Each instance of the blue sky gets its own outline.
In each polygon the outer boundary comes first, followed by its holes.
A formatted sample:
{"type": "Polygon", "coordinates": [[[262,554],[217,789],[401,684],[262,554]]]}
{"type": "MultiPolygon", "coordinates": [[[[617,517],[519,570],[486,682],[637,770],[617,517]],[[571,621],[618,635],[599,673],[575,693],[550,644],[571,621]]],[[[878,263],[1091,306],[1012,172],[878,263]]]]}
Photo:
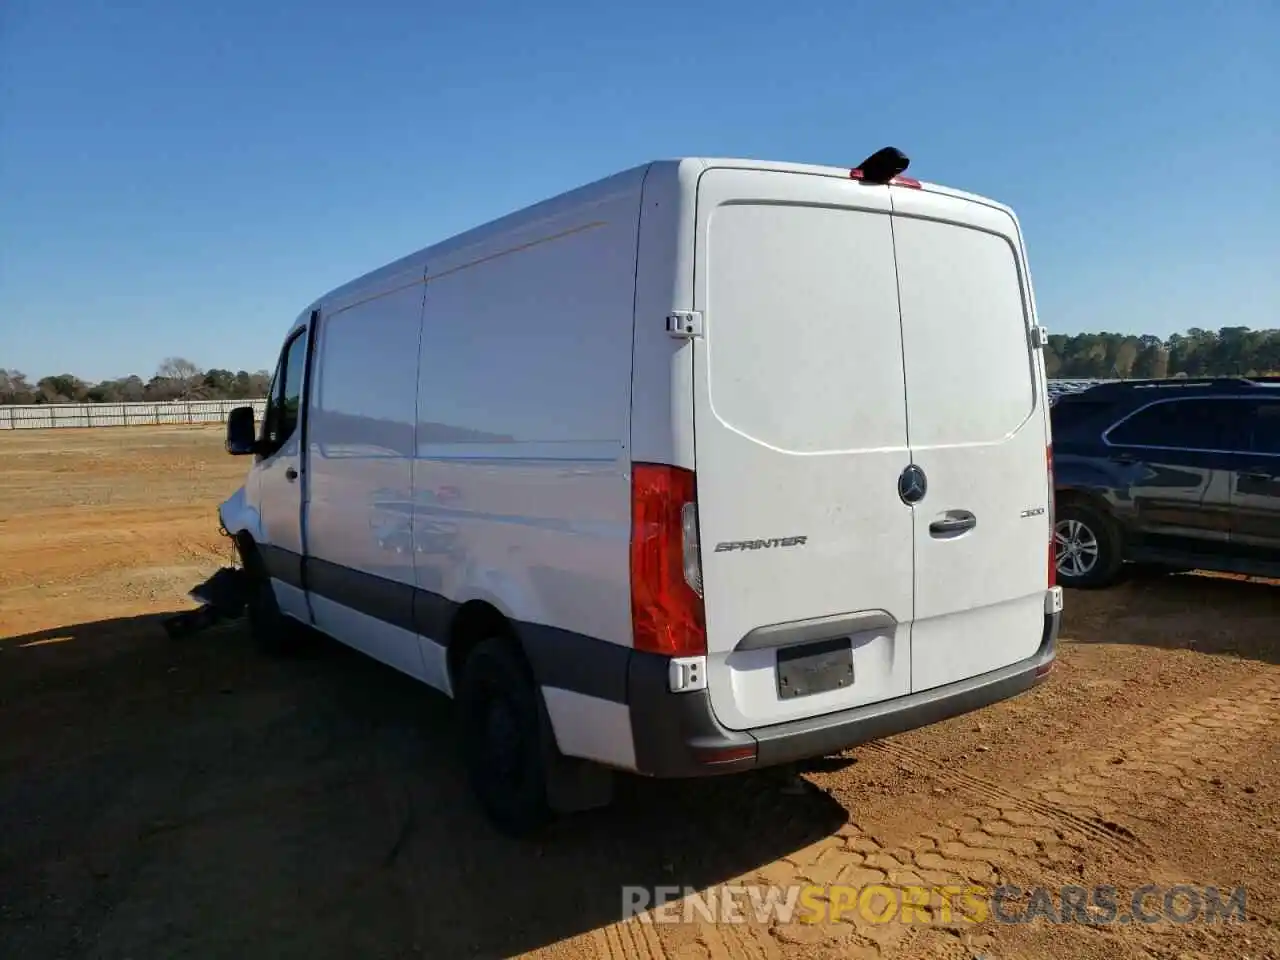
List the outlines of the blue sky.
{"type": "Polygon", "coordinates": [[[65,370],[87,379],[153,372],[163,356],[183,355],[205,367],[262,368],[272,365],[284,326],[316,295],[381,263],[532,201],[649,159],[706,153],[851,165],[886,143],[910,154],[913,174],[1010,202],[1024,223],[1042,320],[1054,332],[1106,329],[1163,334],[1193,326],[1280,326],[1280,166],[1280,6],[1272,0],[1222,2],[874,3],[483,3],[218,0],[214,3],[5,0],[0,5],[0,367],[20,368],[33,378],[65,370]]]}

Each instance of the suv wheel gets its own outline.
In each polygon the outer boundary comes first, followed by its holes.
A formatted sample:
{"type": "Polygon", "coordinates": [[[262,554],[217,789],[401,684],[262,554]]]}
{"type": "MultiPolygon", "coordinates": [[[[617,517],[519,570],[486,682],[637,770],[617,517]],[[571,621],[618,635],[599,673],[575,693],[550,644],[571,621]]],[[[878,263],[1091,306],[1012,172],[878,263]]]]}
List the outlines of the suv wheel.
{"type": "Polygon", "coordinates": [[[1067,504],[1056,511],[1054,537],[1056,574],[1058,582],[1065,587],[1086,588],[1107,586],[1116,581],[1122,562],[1121,538],[1113,522],[1101,512],[1080,504],[1067,504]]]}

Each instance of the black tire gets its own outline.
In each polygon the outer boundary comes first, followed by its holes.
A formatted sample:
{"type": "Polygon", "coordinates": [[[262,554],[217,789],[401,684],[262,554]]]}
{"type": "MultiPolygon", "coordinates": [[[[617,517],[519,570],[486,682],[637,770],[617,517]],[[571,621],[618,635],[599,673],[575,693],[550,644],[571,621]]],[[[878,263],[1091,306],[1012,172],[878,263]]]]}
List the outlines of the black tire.
{"type": "Polygon", "coordinates": [[[540,696],[524,661],[510,642],[496,637],[481,641],[464,662],[457,696],[464,759],[473,793],[486,816],[501,833],[513,838],[525,838],[541,831],[555,818],[548,800],[547,775],[551,753],[546,725],[540,707],[540,696]]]}
{"type": "Polygon", "coordinates": [[[1094,589],[1112,585],[1119,579],[1123,561],[1123,547],[1121,535],[1115,523],[1103,512],[1083,504],[1069,503],[1055,510],[1055,535],[1054,539],[1057,582],[1065,588],[1094,589]],[[1070,547],[1073,542],[1078,546],[1073,555],[1070,547]]]}
{"type": "Polygon", "coordinates": [[[267,571],[256,549],[250,546],[242,549],[242,558],[246,583],[246,599],[245,610],[249,625],[251,638],[258,649],[269,656],[294,656],[303,648],[303,626],[281,612],[275,597],[267,571]]]}

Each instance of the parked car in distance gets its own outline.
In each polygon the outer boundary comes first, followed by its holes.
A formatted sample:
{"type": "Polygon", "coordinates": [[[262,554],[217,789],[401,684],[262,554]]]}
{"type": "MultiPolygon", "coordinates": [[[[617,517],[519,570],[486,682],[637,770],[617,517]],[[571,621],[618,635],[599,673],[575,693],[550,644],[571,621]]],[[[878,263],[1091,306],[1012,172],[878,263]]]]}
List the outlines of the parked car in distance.
{"type": "Polygon", "coordinates": [[[1059,398],[1051,410],[1055,480],[1055,559],[1059,584],[1069,587],[1102,587],[1118,582],[1129,563],[1164,570],[1200,570],[1280,577],[1280,377],[1141,380],[1108,382],[1059,398]]]}
{"type": "Polygon", "coordinates": [[[714,158],[653,162],[584,186],[404,257],[325,294],[303,309],[284,333],[263,425],[244,407],[228,416],[227,451],[250,459],[244,486],[219,507],[247,573],[251,630],[268,649],[316,629],[456,699],[469,776],[480,805],[505,833],[528,835],[556,814],[606,803],[616,771],[664,778],[726,774],[820,755],[944,719],[1024,692],[1042,681],[1053,664],[1062,593],[1053,583],[1048,401],[1042,348],[1021,232],[1012,210],[986,199],[902,177],[907,158],[887,148],[854,169],[714,158]],[[985,364],[982,378],[957,377],[956,331],[985,364]]]}

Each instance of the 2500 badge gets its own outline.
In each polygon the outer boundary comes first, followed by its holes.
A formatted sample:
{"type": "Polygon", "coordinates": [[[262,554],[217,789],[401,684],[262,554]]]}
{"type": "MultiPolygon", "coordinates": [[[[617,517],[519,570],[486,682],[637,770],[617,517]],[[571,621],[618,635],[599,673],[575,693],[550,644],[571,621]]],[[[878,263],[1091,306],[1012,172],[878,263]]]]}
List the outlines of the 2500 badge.
{"type": "Polygon", "coordinates": [[[807,536],[791,536],[782,538],[763,539],[739,541],[726,541],[715,544],[715,552],[723,552],[766,549],[778,547],[793,547],[806,545],[807,536]]]}

